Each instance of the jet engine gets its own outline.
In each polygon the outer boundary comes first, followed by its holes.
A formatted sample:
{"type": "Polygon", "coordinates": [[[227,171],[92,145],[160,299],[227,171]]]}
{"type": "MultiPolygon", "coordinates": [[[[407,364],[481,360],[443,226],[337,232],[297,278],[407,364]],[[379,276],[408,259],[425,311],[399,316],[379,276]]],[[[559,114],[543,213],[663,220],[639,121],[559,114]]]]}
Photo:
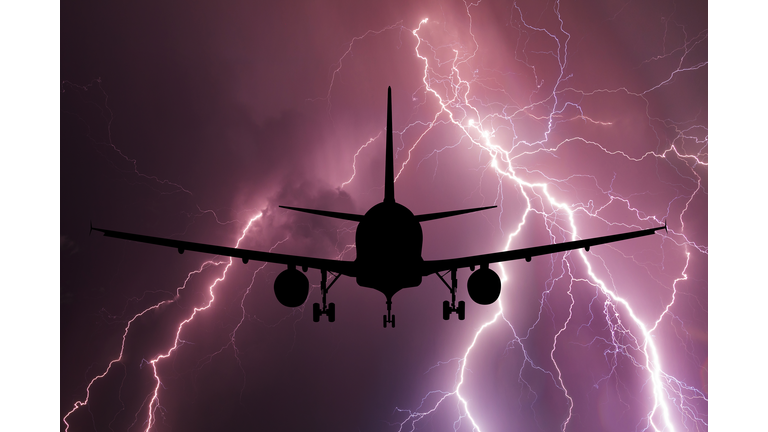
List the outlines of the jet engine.
{"type": "Polygon", "coordinates": [[[497,273],[486,267],[477,270],[472,273],[467,282],[467,290],[471,299],[475,302],[482,305],[488,305],[494,303],[498,298],[501,291],[501,281],[497,273]]]}
{"type": "Polygon", "coordinates": [[[280,273],[275,280],[274,285],[274,289],[277,300],[283,305],[287,307],[297,307],[302,305],[306,301],[309,291],[309,283],[307,277],[301,272],[294,268],[290,268],[280,273]]]}

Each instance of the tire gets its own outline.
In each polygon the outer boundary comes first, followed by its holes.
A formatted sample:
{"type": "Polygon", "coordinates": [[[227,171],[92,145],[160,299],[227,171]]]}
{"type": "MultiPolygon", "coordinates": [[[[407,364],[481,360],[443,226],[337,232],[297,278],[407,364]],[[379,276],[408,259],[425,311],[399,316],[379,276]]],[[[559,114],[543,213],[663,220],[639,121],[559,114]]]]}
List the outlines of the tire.
{"type": "Polygon", "coordinates": [[[313,306],[313,321],[315,322],[319,322],[320,316],[320,307],[319,303],[314,303],[313,306]]]}
{"type": "Polygon", "coordinates": [[[395,315],[392,315],[391,318],[391,325],[393,329],[395,326],[395,315]]]}
{"type": "Polygon", "coordinates": [[[447,300],[443,302],[443,319],[445,320],[449,320],[451,311],[450,308],[450,304],[447,300]]]}
{"type": "Polygon", "coordinates": [[[327,311],[328,321],[330,322],[334,322],[335,320],[335,303],[330,303],[329,302],[327,311]]]}
{"type": "Polygon", "coordinates": [[[383,317],[383,327],[386,328],[387,326],[387,317],[385,314],[383,317]]]}
{"type": "Polygon", "coordinates": [[[457,311],[459,321],[460,320],[464,320],[465,316],[465,302],[463,301],[459,301],[457,311]]]}

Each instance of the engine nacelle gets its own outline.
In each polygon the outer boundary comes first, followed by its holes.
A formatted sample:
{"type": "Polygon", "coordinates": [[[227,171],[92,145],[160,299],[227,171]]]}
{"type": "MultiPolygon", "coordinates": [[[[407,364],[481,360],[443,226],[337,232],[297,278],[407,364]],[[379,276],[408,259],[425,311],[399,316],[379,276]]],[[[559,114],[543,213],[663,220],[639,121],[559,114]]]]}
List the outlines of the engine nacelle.
{"type": "Polygon", "coordinates": [[[306,276],[301,272],[294,268],[290,268],[280,273],[275,280],[274,285],[274,289],[277,300],[283,305],[287,307],[297,307],[303,305],[307,298],[309,291],[309,282],[306,276]]]}
{"type": "Polygon", "coordinates": [[[494,303],[499,297],[501,290],[501,281],[496,272],[488,268],[480,268],[471,274],[467,282],[467,288],[470,298],[475,302],[482,305],[488,305],[494,303]]]}

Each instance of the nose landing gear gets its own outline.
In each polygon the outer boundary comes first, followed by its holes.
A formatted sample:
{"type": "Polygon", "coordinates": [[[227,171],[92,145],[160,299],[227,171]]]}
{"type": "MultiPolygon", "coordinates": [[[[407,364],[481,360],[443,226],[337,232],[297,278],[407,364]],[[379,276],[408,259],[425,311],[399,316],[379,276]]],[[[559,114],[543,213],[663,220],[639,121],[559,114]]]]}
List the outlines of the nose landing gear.
{"type": "Polygon", "coordinates": [[[387,323],[391,323],[391,327],[394,328],[395,326],[395,315],[391,314],[391,307],[392,303],[391,298],[387,298],[387,315],[383,315],[383,327],[385,328],[387,327],[387,323]]]}

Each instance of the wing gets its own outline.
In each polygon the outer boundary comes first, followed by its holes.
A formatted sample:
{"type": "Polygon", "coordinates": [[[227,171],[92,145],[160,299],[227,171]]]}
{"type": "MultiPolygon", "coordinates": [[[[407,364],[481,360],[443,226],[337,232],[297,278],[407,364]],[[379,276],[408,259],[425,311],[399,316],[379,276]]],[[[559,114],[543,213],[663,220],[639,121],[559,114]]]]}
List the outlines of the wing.
{"type": "Polygon", "coordinates": [[[666,221],[664,226],[643,230],[580,240],[520,249],[459,258],[440,260],[424,261],[421,274],[425,276],[442,271],[461,268],[486,265],[492,263],[524,259],[528,261],[533,257],[584,248],[588,251],[592,246],[650,235],[661,229],[667,230],[666,221]]]}
{"type": "Polygon", "coordinates": [[[320,269],[349,276],[356,277],[356,267],[354,261],[343,261],[290,255],[228,247],[155,237],[90,227],[92,231],[103,232],[103,236],[175,248],[181,253],[188,250],[243,259],[244,264],[251,260],[265,262],[320,269]]]}

